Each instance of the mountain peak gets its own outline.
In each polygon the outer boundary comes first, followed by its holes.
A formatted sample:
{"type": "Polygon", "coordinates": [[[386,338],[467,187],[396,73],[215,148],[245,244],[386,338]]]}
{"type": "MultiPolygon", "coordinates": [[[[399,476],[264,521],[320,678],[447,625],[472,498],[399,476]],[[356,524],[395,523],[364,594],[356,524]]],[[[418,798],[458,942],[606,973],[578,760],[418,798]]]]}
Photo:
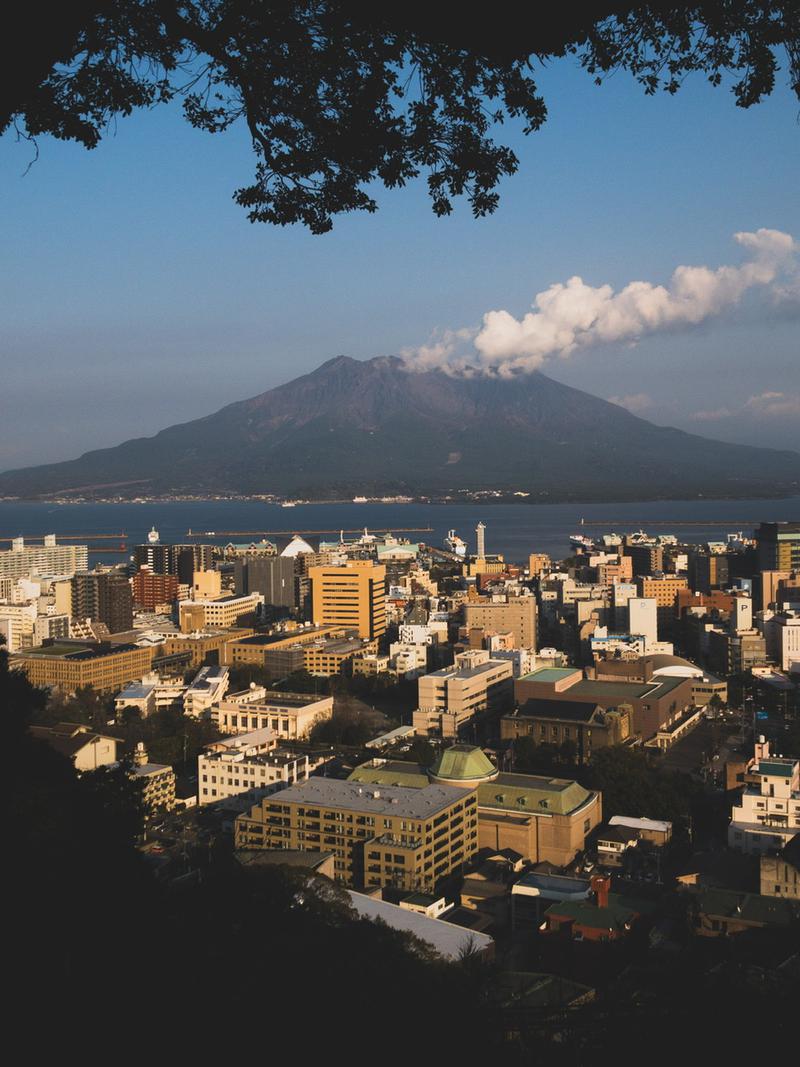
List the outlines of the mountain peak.
{"type": "Polygon", "coordinates": [[[533,500],[678,498],[690,496],[744,497],[796,492],[800,476],[800,457],[796,453],[725,444],[652,424],[615,405],[537,373],[513,377],[455,376],[436,370],[412,373],[400,357],[385,355],[362,361],[338,354],[312,372],[251,399],[229,405],[214,414],[66,462],[0,474],[0,495],[38,496],[73,491],[81,494],[200,492],[276,493],[332,499],[365,493],[456,494],[465,490],[522,490],[533,500]]]}

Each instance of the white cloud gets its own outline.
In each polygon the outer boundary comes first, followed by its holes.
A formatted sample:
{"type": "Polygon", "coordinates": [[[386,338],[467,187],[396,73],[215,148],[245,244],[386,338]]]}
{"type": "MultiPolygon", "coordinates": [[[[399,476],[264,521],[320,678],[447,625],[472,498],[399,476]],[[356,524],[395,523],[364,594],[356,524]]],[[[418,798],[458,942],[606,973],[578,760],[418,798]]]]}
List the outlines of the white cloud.
{"type": "Polygon", "coordinates": [[[609,402],[616,404],[635,414],[649,410],[653,407],[654,403],[652,397],[646,393],[638,393],[621,396],[613,396],[607,398],[609,402]]]}
{"type": "Polygon", "coordinates": [[[776,391],[766,391],[749,397],[738,408],[722,407],[717,409],[696,411],[687,417],[695,421],[715,421],[737,417],[746,417],[759,419],[768,418],[781,418],[800,415],[800,394],[795,394],[776,391]]]}
{"type": "Polygon", "coordinates": [[[755,232],[740,232],[733,236],[748,257],[739,266],[677,266],[667,286],[634,280],[616,293],[611,285],[590,286],[577,274],[564,283],[555,283],[534,297],[532,310],[519,319],[505,309],[486,311],[479,330],[444,331],[430,344],[403,354],[412,369],[441,368],[455,373],[474,365],[485,373],[506,376],[535,370],[550,358],[567,358],[577,349],[608,342],[634,343],[644,335],[681,325],[695,325],[735,307],[751,288],[771,288],[776,300],[785,291],[787,278],[793,287],[800,247],[789,234],[762,228],[755,232]],[[465,351],[465,341],[473,341],[474,351],[465,351]]]}

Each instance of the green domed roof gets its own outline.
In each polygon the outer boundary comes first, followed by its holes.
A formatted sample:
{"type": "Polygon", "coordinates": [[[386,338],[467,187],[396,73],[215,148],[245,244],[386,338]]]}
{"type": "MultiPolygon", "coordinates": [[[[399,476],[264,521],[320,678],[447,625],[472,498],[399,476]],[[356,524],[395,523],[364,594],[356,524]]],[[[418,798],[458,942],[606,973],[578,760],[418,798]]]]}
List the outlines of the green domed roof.
{"type": "Polygon", "coordinates": [[[499,772],[480,747],[463,744],[455,744],[442,752],[428,771],[433,778],[455,782],[462,781],[478,781],[491,779],[499,772]]]}

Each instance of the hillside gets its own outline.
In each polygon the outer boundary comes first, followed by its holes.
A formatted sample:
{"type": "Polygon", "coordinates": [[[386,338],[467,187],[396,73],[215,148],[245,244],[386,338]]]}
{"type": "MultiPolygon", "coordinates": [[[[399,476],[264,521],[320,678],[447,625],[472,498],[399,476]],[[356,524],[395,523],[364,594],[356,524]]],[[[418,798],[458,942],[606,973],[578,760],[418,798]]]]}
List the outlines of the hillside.
{"type": "Polygon", "coordinates": [[[732,497],[777,495],[796,491],[800,480],[800,455],[793,452],[726,444],[650,423],[613,404],[535,373],[510,379],[449,376],[440,371],[411,374],[395,356],[360,362],[341,355],[298,379],[200,419],[167,428],[153,437],[130,440],[112,448],[93,451],[71,461],[0,473],[0,495],[30,497],[73,491],[86,495],[192,492],[274,493],[329,498],[374,493],[442,493],[457,489],[518,489],[555,499],[652,498],[697,495],[732,497]]]}

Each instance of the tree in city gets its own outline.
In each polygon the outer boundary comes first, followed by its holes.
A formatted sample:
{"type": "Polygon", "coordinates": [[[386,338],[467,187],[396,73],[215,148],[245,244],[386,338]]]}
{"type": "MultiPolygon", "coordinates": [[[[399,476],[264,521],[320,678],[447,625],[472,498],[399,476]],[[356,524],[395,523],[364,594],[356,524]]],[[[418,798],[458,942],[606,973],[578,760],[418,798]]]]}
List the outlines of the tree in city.
{"type": "Polygon", "coordinates": [[[541,128],[548,111],[532,75],[549,61],[571,55],[598,82],[617,71],[629,72],[647,93],[676,92],[689,74],[701,73],[714,85],[729,82],[738,107],[750,107],[772,92],[783,63],[792,89],[800,96],[800,11],[797,0],[701,0],[691,3],[594,0],[543,8],[500,0],[489,16],[451,1],[390,5],[341,0],[75,0],[44,12],[37,3],[22,6],[15,14],[16,32],[6,32],[0,48],[0,132],[10,127],[31,140],[45,134],[95,147],[115,118],[179,98],[189,123],[213,134],[244,123],[257,160],[253,180],[236,191],[235,199],[254,221],[303,224],[316,234],[330,230],[335,215],[356,210],[376,211],[375,182],[394,189],[424,175],[435,214],[448,215],[455,197],[466,196],[475,216],[487,215],[498,205],[498,182],[518,169],[517,155],[497,139],[504,122],[516,120],[528,134],[541,128]]]}

